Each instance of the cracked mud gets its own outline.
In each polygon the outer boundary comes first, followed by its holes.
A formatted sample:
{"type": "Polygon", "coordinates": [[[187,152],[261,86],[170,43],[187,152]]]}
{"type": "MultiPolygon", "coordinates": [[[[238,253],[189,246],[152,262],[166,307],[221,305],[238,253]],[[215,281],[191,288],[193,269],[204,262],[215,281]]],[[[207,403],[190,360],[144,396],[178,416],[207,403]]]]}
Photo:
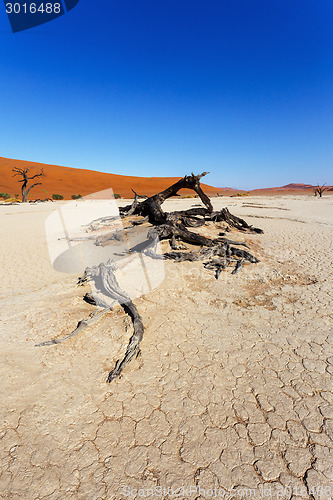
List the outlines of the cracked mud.
{"type": "MultiPolygon", "coordinates": [[[[226,492],[224,498],[247,498],[246,489],[254,489],[259,499],[263,487],[269,488],[270,498],[293,499],[327,499],[333,497],[333,340],[332,311],[333,199],[277,198],[260,198],[267,216],[256,223],[266,231],[264,235],[248,235],[247,240],[261,261],[258,265],[245,267],[239,275],[222,274],[218,281],[198,263],[166,263],[166,279],[158,289],[135,301],[146,327],[141,357],[128,366],[122,378],[109,385],[105,383],[106,373],[124,351],[131,333],[131,324],[120,308],[106,315],[100,322],[76,337],[58,346],[36,350],[34,344],[45,339],[64,336],[93,309],[82,301],[82,290],[75,287],[75,276],[58,274],[50,268],[43,229],[48,207],[27,207],[26,212],[17,214],[17,207],[8,207],[0,220],[3,238],[1,290],[1,346],[0,499],[50,499],[115,500],[140,497],[140,489],[196,487],[198,491],[188,498],[209,498],[199,492],[221,487],[226,492]],[[126,487],[134,493],[129,498],[126,487]]],[[[255,218],[263,213],[258,207],[241,206],[242,200],[226,200],[236,216],[255,218]]],[[[170,208],[189,207],[191,201],[169,201],[170,208]]],[[[218,199],[214,203],[225,207],[225,200],[218,199]]],[[[166,493],[159,498],[175,498],[166,493]]]]}

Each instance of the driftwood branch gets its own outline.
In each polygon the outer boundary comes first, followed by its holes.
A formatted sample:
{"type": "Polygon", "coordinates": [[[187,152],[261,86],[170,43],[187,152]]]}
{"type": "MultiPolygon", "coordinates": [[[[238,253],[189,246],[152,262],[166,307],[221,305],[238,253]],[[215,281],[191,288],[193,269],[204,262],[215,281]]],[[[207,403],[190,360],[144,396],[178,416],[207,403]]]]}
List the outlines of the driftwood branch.
{"type": "MultiPolygon", "coordinates": [[[[167,216],[163,211],[161,207],[165,200],[173,196],[177,195],[179,190],[184,189],[190,189],[196,191],[209,212],[212,212],[213,210],[210,200],[206,194],[202,190],[200,184],[200,179],[209,173],[205,172],[196,176],[192,172],[191,176],[186,176],[181,179],[163,191],[153,196],[138,204],[133,213],[138,215],[149,216],[150,223],[158,224],[162,224],[166,222],[167,216]]],[[[120,209],[121,215],[127,215],[131,209],[132,205],[120,209]]]]}
{"type": "Polygon", "coordinates": [[[60,344],[72,338],[77,335],[82,331],[86,329],[94,324],[100,320],[104,315],[112,310],[111,308],[106,308],[101,310],[97,310],[90,314],[88,318],[83,320],[79,321],[77,327],[70,334],[63,338],[58,339],[54,339],[36,344],[36,347],[47,346],[58,344],[60,344]]]}
{"type": "MultiPolygon", "coordinates": [[[[245,264],[259,263],[258,259],[248,251],[249,247],[246,241],[239,241],[225,237],[225,232],[219,232],[218,237],[210,238],[200,233],[200,229],[208,222],[217,229],[222,229],[219,223],[224,222],[223,231],[239,230],[243,233],[262,233],[263,231],[250,225],[244,220],[231,214],[227,208],[214,212],[210,199],[201,189],[200,180],[207,172],[198,175],[185,176],[171,186],[157,194],[139,202],[140,196],[134,191],[134,199],[131,205],[119,208],[121,217],[127,221],[126,231],[135,230],[134,226],[141,224],[149,227],[145,241],[137,244],[130,249],[130,253],[138,252],[154,259],[165,259],[177,262],[202,262],[206,270],[214,271],[214,275],[217,280],[222,272],[232,265],[233,269],[231,274],[237,274],[245,264]],[[204,206],[196,206],[186,210],[165,213],[161,208],[164,201],[173,196],[177,196],[179,191],[184,188],[196,191],[204,206]],[[168,240],[172,250],[161,255],[156,252],[159,240],[168,240]],[[197,246],[197,250],[190,249],[186,244],[197,246]],[[140,216],[135,221],[132,216],[140,216]]],[[[123,358],[117,361],[107,377],[107,382],[111,382],[116,378],[120,377],[127,364],[140,353],[140,344],[143,338],[144,328],[142,319],[137,308],[125,290],[121,289],[115,275],[116,267],[111,260],[86,269],[84,274],[77,284],[84,284],[89,281],[93,283],[95,291],[84,296],[84,301],[101,308],[84,320],[79,322],[76,329],[65,338],[52,340],[38,344],[40,346],[58,344],[76,335],[96,322],[108,312],[115,303],[119,303],[132,320],[133,332],[123,358]]],[[[120,231],[112,231],[113,217],[104,217],[92,222],[89,226],[90,234],[76,239],[94,241],[95,246],[104,246],[112,244],[116,240],[125,240],[127,236],[120,231]],[[100,228],[106,228],[108,232],[95,237],[90,233],[100,228]]]]}
{"type": "Polygon", "coordinates": [[[133,191],[135,195],[135,197],[132,205],[130,209],[127,214],[128,216],[132,215],[135,211],[136,208],[138,204],[138,201],[139,197],[135,191],[133,191]]]}
{"type": "Polygon", "coordinates": [[[130,340],[124,357],[121,361],[117,360],[115,367],[109,374],[106,382],[110,382],[121,375],[124,368],[134,357],[138,355],[140,351],[139,346],[143,337],[144,329],[142,319],[136,307],[126,292],[121,289],[114,274],[116,267],[112,260],[87,269],[86,270],[82,281],[93,281],[96,289],[109,298],[118,301],[122,306],[124,310],[131,318],[133,324],[134,332],[130,340]]]}

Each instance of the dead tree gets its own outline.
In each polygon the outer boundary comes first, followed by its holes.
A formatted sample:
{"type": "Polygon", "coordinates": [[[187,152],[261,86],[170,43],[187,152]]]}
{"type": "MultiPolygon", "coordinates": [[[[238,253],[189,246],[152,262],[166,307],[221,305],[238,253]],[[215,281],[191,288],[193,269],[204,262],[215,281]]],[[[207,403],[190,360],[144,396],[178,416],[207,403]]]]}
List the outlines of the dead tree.
{"type": "Polygon", "coordinates": [[[21,189],[22,197],[22,202],[27,202],[27,196],[33,187],[34,187],[43,183],[39,182],[33,184],[28,188],[27,188],[29,180],[31,180],[35,178],[43,176],[43,170],[42,168],[41,172],[30,177],[29,178],[28,174],[30,170],[29,168],[15,168],[11,170],[16,173],[12,176],[21,176],[21,180],[17,181],[22,183],[21,189]]]}
{"type": "MultiPolygon", "coordinates": [[[[215,278],[218,279],[222,271],[232,266],[232,274],[238,274],[245,264],[258,263],[258,259],[242,247],[248,248],[247,243],[225,238],[226,233],[235,229],[244,233],[262,233],[263,231],[250,225],[242,219],[231,214],[227,208],[215,212],[208,196],[201,190],[200,179],[208,173],[204,172],[200,175],[185,176],[174,184],[163,191],[140,202],[136,192],[133,204],[119,208],[121,217],[127,224],[126,229],[134,228],[139,224],[147,225],[147,237],[145,242],[138,244],[130,249],[131,253],[140,252],[153,259],[168,259],[176,262],[191,261],[201,261],[206,269],[214,271],[215,278]],[[178,191],[184,188],[194,190],[199,196],[204,206],[191,208],[187,210],[168,212],[162,211],[162,205],[165,200],[178,194],[178,191]],[[208,222],[220,231],[215,239],[200,234],[200,228],[208,222]],[[171,250],[161,255],[156,252],[158,240],[169,240],[171,250]],[[198,246],[198,250],[189,249],[186,244],[198,246]]],[[[99,307],[98,311],[86,320],[81,321],[73,332],[64,338],[44,342],[37,345],[47,345],[58,344],[75,335],[95,322],[112,309],[115,302],[119,303],[132,320],[133,332],[123,359],[117,361],[114,368],[108,375],[107,382],[110,382],[121,375],[124,368],[132,359],[140,353],[140,344],[144,332],[143,321],[135,305],[125,291],[120,288],[115,275],[116,266],[114,262],[108,261],[86,269],[83,277],[79,279],[79,284],[94,282],[95,294],[85,294],[84,301],[99,307]]],[[[97,237],[89,235],[79,239],[93,241],[96,246],[105,246],[119,239],[118,232],[110,232],[97,237]]],[[[98,227],[109,228],[113,217],[105,217],[92,222],[90,226],[93,231],[98,227]]]]}
{"type": "Polygon", "coordinates": [[[319,197],[322,197],[323,192],[327,190],[326,185],[326,183],[321,186],[319,184],[314,188],[314,192],[315,196],[319,195],[319,197]]]}

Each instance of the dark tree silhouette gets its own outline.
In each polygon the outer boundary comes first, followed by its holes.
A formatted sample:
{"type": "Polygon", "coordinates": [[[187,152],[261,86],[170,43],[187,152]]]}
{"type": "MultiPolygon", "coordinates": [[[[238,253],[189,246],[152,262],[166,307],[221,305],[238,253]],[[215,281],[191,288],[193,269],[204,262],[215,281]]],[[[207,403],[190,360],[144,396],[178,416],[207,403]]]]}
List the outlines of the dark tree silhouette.
{"type": "Polygon", "coordinates": [[[321,186],[320,187],[318,183],[317,187],[314,190],[315,196],[319,195],[319,197],[322,197],[323,192],[328,189],[325,187],[326,183],[321,186]]]}
{"type": "Polygon", "coordinates": [[[22,202],[27,202],[27,196],[33,187],[34,187],[43,183],[39,182],[33,184],[28,188],[27,188],[29,180],[31,180],[35,178],[43,176],[43,170],[42,168],[41,172],[30,177],[29,178],[28,174],[30,170],[29,168],[15,168],[11,170],[16,173],[12,176],[21,176],[21,179],[17,182],[22,182],[21,190],[22,194],[22,202]]]}

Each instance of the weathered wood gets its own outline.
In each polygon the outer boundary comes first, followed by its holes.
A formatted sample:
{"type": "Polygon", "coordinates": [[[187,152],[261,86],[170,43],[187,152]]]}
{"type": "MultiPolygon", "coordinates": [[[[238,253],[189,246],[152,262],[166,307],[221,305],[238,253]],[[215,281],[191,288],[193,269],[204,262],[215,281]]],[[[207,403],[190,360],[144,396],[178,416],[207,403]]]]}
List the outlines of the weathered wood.
{"type": "MultiPolygon", "coordinates": [[[[186,176],[160,193],[139,202],[140,196],[133,191],[135,196],[132,204],[118,209],[122,218],[127,217],[126,222],[131,223],[124,228],[129,231],[137,224],[149,223],[153,226],[147,232],[146,241],[138,243],[131,248],[129,253],[140,252],[153,259],[166,259],[181,262],[187,261],[191,262],[202,261],[205,268],[215,272],[215,278],[218,279],[222,271],[232,264],[236,264],[231,274],[237,274],[245,262],[254,263],[259,262],[257,258],[247,251],[237,247],[241,246],[249,248],[245,241],[237,241],[224,237],[225,233],[220,232],[218,237],[213,239],[193,231],[187,228],[200,228],[207,222],[214,222],[216,229],[223,229],[216,223],[224,221],[227,225],[223,231],[230,231],[230,227],[243,232],[260,233],[264,232],[248,224],[242,219],[231,214],[227,208],[214,212],[210,200],[201,189],[200,180],[206,174],[186,176]],[[164,213],[161,207],[164,201],[172,196],[176,196],[179,190],[184,188],[194,190],[200,197],[205,207],[193,207],[187,210],[164,213]],[[172,251],[161,254],[157,253],[158,241],[169,240],[172,251]],[[182,242],[199,247],[197,251],[190,250],[182,242]],[[132,220],[133,216],[141,216],[141,219],[132,220]]],[[[132,321],[134,331],[122,360],[117,360],[114,368],[107,377],[107,383],[121,376],[126,365],[136,356],[140,353],[140,345],[144,332],[143,321],[134,303],[124,290],[120,288],[115,275],[116,264],[110,261],[86,269],[83,277],[79,279],[78,284],[84,284],[88,281],[93,281],[96,290],[93,294],[89,293],[84,296],[84,301],[103,308],[94,313],[87,319],[79,322],[77,328],[69,335],[62,339],[55,339],[38,345],[51,345],[60,343],[70,338],[97,321],[117,302],[121,305],[132,321]]],[[[120,232],[111,230],[115,217],[105,217],[97,220],[90,224],[89,229],[93,231],[109,224],[111,225],[109,232],[96,237],[87,235],[76,240],[94,240],[95,245],[106,245],[115,240],[121,240],[128,237],[120,232]]]]}
{"type": "Polygon", "coordinates": [[[124,311],[131,317],[133,325],[134,332],[130,340],[123,359],[116,362],[115,367],[108,375],[107,382],[111,383],[114,379],[120,377],[122,372],[125,367],[132,359],[140,354],[140,344],[143,337],[144,332],[144,328],[143,324],[142,319],[136,307],[130,299],[127,303],[122,304],[124,311]]]}
{"type": "Polygon", "coordinates": [[[236,265],[234,269],[231,274],[233,274],[233,275],[238,273],[241,270],[244,260],[243,258],[241,259],[236,262],[236,265]]]}
{"type": "Polygon", "coordinates": [[[156,230],[160,239],[169,239],[173,236],[177,237],[186,243],[192,244],[200,246],[211,246],[215,245],[215,241],[202,235],[193,232],[188,230],[182,223],[166,222],[165,224],[157,226],[156,230]]]}
{"type": "Polygon", "coordinates": [[[147,222],[148,222],[148,216],[147,216],[137,220],[132,221],[132,225],[134,226],[141,225],[147,222]]]}
{"type": "MultiPolygon", "coordinates": [[[[228,239],[224,237],[220,237],[222,238],[218,238],[218,241],[225,242],[223,243],[228,243],[229,245],[244,246],[248,248],[249,248],[246,242],[240,242],[233,240],[228,239]]],[[[220,235],[225,233],[219,233],[220,235]]]]}
{"type": "Polygon", "coordinates": [[[178,242],[176,238],[175,234],[172,234],[170,241],[170,245],[173,250],[185,250],[187,249],[186,245],[183,244],[178,242]]]}
{"type": "Polygon", "coordinates": [[[173,260],[177,262],[192,261],[197,261],[204,260],[206,257],[197,252],[184,252],[175,251],[171,252],[168,252],[163,254],[163,258],[173,260]]]}
{"type": "Polygon", "coordinates": [[[239,257],[239,258],[247,260],[252,263],[258,263],[259,261],[257,258],[248,252],[244,250],[238,248],[230,247],[231,253],[231,255],[239,257]]]}
{"type": "Polygon", "coordinates": [[[136,307],[126,292],[121,289],[114,273],[116,269],[116,265],[110,260],[109,261],[90,268],[87,268],[84,274],[83,281],[88,280],[93,281],[96,288],[98,290],[107,297],[117,301],[121,304],[125,312],[131,317],[134,329],[134,333],[130,339],[124,358],[121,361],[117,360],[115,367],[109,374],[106,382],[110,382],[121,375],[121,373],[124,368],[139,352],[139,346],[143,337],[144,329],[142,319],[136,307]]]}
{"type": "MultiPolygon", "coordinates": [[[[165,200],[173,196],[177,195],[179,190],[184,189],[192,189],[197,193],[209,212],[212,212],[213,210],[210,200],[206,194],[202,190],[200,184],[200,179],[204,176],[208,174],[208,172],[197,175],[191,174],[191,176],[186,176],[181,179],[163,191],[155,195],[150,197],[138,204],[134,212],[136,214],[146,216],[148,215],[151,223],[158,224],[162,224],[166,222],[167,217],[161,207],[165,200]]],[[[122,216],[124,216],[131,210],[131,206],[127,206],[119,209],[122,216]]]]}
{"type": "Polygon", "coordinates": [[[187,227],[201,227],[205,225],[205,219],[200,219],[196,217],[192,216],[193,217],[187,217],[183,216],[181,219],[182,223],[187,227]]]}
{"type": "Polygon", "coordinates": [[[127,216],[129,216],[133,214],[134,213],[137,206],[139,202],[138,201],[139,197],[137,193],[132,189],[132,190],[135,195],[134,200],[131,206],[131,207],[127,213],[127,216]]]}
{"type": "Polygon", "coordinates": [[[105,308],[101,310],[97,310],[90,314],[88,318],[83,320],[79,321],[77,327],[70,334],[63,338],[56,339],[52,339],[35,345],[36,347],[47,346],[58,344],[60,344],[72,338],[77,335],[82,331],[86,329],[94,324],[100,320],[104,315],[112,310],[110,306],[109,308],[105,308]]]}
{"type": "Polygon", "coordinates": [[[261,234],[263,231],[262,229],[256,228],[249,224],[244,220],[240,218],[235,216],[229,212],[228,208],[224,208],[219,212],[213,212],[211,215],[211,219],[215,222],[220,222],[224,221],[232,227],[241,231],[247,231],[261,234]]]}

